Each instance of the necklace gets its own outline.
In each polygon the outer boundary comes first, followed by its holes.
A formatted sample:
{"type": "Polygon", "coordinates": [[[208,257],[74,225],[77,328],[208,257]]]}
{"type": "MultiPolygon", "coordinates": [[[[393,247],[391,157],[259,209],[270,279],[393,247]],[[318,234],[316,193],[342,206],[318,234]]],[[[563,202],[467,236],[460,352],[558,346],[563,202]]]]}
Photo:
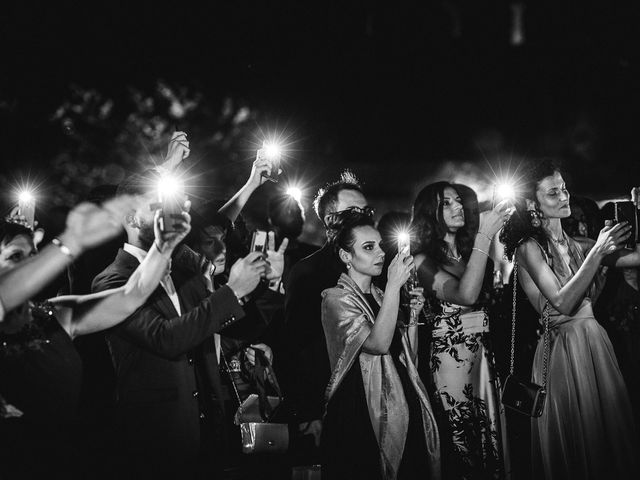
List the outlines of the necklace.
{"type": "Polygon", "coordinates": [[[567,241],[566,238],[563,237],[559,239],[553,238],[555,237],[550,236],[550,239],[555,243],[558,245],[562,246],[566,246],[567,245],[567,241]]]}
{"type": "Polygon", "coordinates": [[[456,261],[460,261],[462,259],[462,255],[457,255],[457,256],[452,253],[451,250],[448,250],[446,255],[447,257],[448,258],[456,261]]]}

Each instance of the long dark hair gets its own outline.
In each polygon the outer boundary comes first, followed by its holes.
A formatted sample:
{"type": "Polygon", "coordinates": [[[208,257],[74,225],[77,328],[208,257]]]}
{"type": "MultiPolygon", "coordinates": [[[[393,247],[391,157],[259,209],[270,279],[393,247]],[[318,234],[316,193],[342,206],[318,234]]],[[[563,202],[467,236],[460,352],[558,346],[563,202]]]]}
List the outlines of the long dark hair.
{"type": "Polygon", "coordinates": [[[530,162],[523,177],[523,184],[518,186],[518,189],[514,212],[504,226],[499,238],[505,246],[505,255],[511,260],[517,247],[528,239],[533,238],[546,249],[548,237],[543,228],[542,213],[539,209],[536,194],[539,184],[543,179],[553,175],[557,172],[562,173],[559,162],[549,158],[530,162]],[[536,227],[531,224],[531,216],[527,208],[527,200],[535,201],[537,213],[541,220],[540,226],[536,227]]]}
{"type": "Polygon", "coordinates": [[[416,248],[416,253],[424,253],[432,259],[440,266],[451,263],[447,256],[448,247],[444,239],[447,229],[442,216],[443,208],[442,200],[444,196],[444,190],[449,187],[453,188],[461,197],[464,209],[465,219],[465,225],[456,232],[455,239],[457,250],[464,260],[468,260],[472,250],[474,238],[476,232],[474,226],[477,228],[477,197],[471,188],[461,185],[455,185],[444,181],[431,184],[423,188],[418,194],[414,202],[412,218],[412,232],[417,237],[416,248]]]}

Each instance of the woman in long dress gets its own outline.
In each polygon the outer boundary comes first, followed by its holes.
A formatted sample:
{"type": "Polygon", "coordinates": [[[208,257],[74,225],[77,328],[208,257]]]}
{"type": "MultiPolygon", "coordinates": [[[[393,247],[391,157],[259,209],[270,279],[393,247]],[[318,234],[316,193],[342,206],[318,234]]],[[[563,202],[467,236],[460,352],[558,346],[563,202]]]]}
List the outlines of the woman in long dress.
{"type": "Polygon", "coordinates": [[[446,478],[465,479],[503,478],[506,474],[503,435],[504,421],[500,419],[501,412],[493,355],[489,340],[489,319],[480,299],[492,239],[510,213],[507,202],[500,203],[491,211],[481,216],[479,225],[471,209],[465,209],[461,191],[468,195],[470,189],[452,185],[446,182],[439,182],[427,186],[418,195],[414,203],[413,216],[413,232],[417,238],[418,248],[415,256],[419,282],[430,302],[436,316],[431,328],[431,346],[426,359],[430,367],[430,385],[439,422],[444,460],[444,470],[446,478]]]}
{"type": "MultiPolygon", "coordinates": [[[[629,236],[629,227],[625,222],[603,228],[596,241],[579,244],[563,231],[560,220],[570,215],[569,196],[561,173],[552,161],[544,160],[533,167],[527,175],[527,184],[522,187],[523,198],[516,203],[517,209],[501,235],[508,257],[516,256],[519,281],[532,305],[541,313],[547,301],[549,305],[550,351],[548,363],[547,396],[542,416],[531,420],[533,478],[558,479],[637,478],[634,457],[637,453],[633,417],[625,385],[610,341],[605,331],[594,318],[591,299],[596,294],[595,277],[603,264],[619,267],[640,265],[640,250],[623,250],[622,245],[629,236]]],[[[540,338],[534,359],[532,382],[542,384],[544,344],[540,338]]]]}
{"type": "MultiPolygon", "coordinates": [[[[440,453],[437,429],[425,388],[420,380],[415,366],[416,322],[399,321],[400,288],[406,283],[414,262],[408,251],[399,253],[390,264],[385,294],[372,284],[372,278],[381,274],[385,255],[380,245],[381,238],[368,215],[348,213],[344,217],[334,240],[336,252],[345,269],[336,286],[323,292],[322,320],[332,372],[326,394],[327,406],[321,441],[323,479],[366,480],[440,479],[440,453]]],[[[420,294],[411,301],[412,309],[419,310],[424,299],[420,294]]]]}

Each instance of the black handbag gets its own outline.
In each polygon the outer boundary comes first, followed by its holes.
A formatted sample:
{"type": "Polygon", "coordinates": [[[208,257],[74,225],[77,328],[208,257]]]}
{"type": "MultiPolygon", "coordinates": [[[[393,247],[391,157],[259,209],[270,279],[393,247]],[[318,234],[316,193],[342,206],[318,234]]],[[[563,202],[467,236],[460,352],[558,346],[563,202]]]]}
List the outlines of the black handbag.
{"type": "Polygon", "coordinates": [[[289,441],[289,432],[288,425],[284,423],[277,423],[272,421],[276,412],[283,401],[283,396],[271,364],[261,350],[255,349],[256,362],[254,376],[258,394],[251,394],[242,402],[234,379],[225,356],[222,355],[229,376],[239,405],[233,422],[240,427],[242,451],[246,454],[281,453],[287,452],[289,441]],[[267,378],[278,396],[267,396],[265,383],[267,378]]]}
{"type": "Polygon", "coordinates": [[[510,373],[506,379],[502,392],[501,401],[505,406],[522,414],[532,417],[540,417],[543,412],[547,393],[546,388],[547,382],[549,351],[550,347],[549,330],[549,311],[550,307],[547,299],[542,312],[542,317],[544,329],[544,350],[542,380],[542,386],[537,384],[519,379],[514,373],[515,355],[516,306],[517,278],[518,266],[514,259],[513,284],[512,319],[511,350],[510,355],[510,373]]]}

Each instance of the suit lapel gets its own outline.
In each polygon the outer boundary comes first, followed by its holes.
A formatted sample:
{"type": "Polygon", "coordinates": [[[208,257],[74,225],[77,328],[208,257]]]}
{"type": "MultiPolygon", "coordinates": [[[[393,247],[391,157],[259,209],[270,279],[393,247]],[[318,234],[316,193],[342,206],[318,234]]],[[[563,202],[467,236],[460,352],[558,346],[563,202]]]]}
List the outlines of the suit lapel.
{"type": "MultiPolygon", "coordinates": [[[[179,315],[162,285],[158,285],[151,298],[162,315],[167,318],[171,318],[179,315]]],[[[120,249],[116,258],[116,263],[126,272],[126,276],[130,277],[131,275],[140,264],[136,257],[127,252],[122,249],[120,249]]]]}

